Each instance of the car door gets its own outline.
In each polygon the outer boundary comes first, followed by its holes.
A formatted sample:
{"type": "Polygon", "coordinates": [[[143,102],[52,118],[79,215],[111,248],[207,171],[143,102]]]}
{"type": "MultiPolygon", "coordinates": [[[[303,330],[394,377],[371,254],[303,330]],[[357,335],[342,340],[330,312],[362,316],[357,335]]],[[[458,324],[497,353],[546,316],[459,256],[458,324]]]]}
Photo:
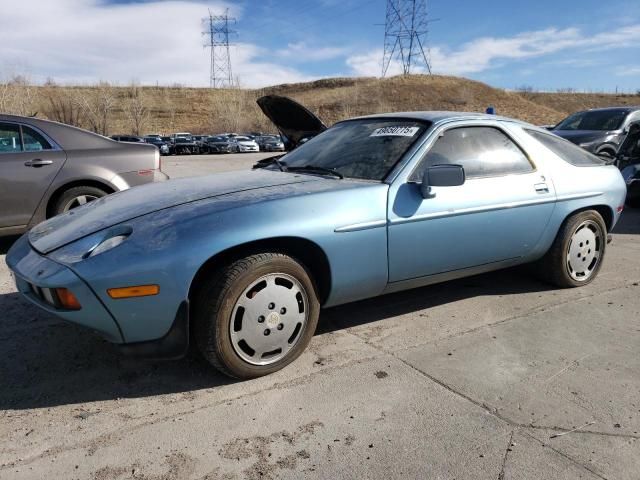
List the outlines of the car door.
{"type": "Polygon", "coordinates": [[[30,126],[8,122],[0,122],[0,228],[26,226],[29,222],[40,202],[45,192],[65,162],[66,156],[65,152],[43,134],[30,126]]]}
{"type": "Polygon", "coordinates": [[[536,167],[522,148],[497,124],[454,126],[442,130],[428,151],[407,176],[396,179],[390,190],[388,218],[389,280],[395,282],[521,258],[531,252],[541,236],[554,208],[555,196],[552,183],[547,181],[545,174],[536,167]],[[461,165],[465,170],[466,180],[464,184],[454,187],[432,187],[429,198],[423,198],[419,183],[427,167],[445,164],[461,165]]]}

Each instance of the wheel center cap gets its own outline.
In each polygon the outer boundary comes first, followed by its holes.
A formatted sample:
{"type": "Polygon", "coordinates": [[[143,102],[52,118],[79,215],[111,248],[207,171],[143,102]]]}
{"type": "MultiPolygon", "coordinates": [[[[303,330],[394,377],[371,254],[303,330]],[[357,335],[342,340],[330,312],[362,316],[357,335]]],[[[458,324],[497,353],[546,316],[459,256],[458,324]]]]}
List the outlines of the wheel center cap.
{"type": "Polygon", "coordinates": [[[280,315],[276,312],[271,312],[266,318],[266,325],[270,328],[274,328],[281,323],[280,315]]]}

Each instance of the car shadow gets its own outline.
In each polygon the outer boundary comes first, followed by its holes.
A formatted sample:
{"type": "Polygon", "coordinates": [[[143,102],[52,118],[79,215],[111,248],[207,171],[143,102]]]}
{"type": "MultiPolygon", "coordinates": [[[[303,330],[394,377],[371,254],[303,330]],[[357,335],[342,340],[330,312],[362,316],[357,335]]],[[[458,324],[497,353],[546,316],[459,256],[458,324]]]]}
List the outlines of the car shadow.
{"type": "MultiPolygon", "coordinates": [[[[123,356],[116,347],[83,328],[62,321],[36,308],[16,293],[0,295],[0,311],[4,312],[0,337],[0,376],[3,380],[3,387],[0,391],[0,410],[13,409],[18,410],[124,398],[134,398],[186,392],[217,387],[235,382],[215,371],[193,353],[179,361],[146,361],[123,356]]],[[[547,285],[532,279],[516,268],[456,281],[388,295],[322,311],[317,335],[405,314],[475,296],[504,295],[550,289],[547,285]]]]}
{"type": "Polygon", "coordinates": [[[8,236],[6,237],[0,237],[0,255],[5,255],[9,250],[15,241],[16,241],[21,237],[19,236],[8,236]]]}

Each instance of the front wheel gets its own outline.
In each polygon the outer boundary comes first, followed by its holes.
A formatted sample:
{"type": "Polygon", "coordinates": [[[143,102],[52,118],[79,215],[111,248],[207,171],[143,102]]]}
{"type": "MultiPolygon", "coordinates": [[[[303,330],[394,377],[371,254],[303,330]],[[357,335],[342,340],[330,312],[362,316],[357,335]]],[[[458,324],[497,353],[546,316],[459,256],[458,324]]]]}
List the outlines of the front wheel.
{"type": "Polygon", "coordinates": [[[597,211],[587,210],[576,214],[568,218],[561,227],[552,246],[545,256],[538,263],[538,272],[549,282],[564,288],[576,287],[588,284],[595,279],[601,268],[605,253],[607,240],[607,232],[605,223],[601,215],[597,211]]]}
{"type": "Polygon", "coordinates": [[[284,254],[271,252],[252,255],[236,261],[218,271],[202,285],[195,299],[194,312],[194,332],[196,345],[206,360],[223,373],[236,378],[245,379],[266,375],[281,369],[296,359],[304,350],[310,341],[316,329],[320,308],[315,285],[305,267],[294,259],[284,254]]]}

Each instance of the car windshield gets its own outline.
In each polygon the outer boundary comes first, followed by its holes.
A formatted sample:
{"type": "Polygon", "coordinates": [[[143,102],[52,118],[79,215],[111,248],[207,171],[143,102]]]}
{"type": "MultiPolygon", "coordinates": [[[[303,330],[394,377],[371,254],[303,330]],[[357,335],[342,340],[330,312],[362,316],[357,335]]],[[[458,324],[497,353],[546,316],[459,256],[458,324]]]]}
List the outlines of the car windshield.
{"type": "Polygon", "coordinates": [[[308,166],[332,170],[346,177],[382,181],[405,153],[431,124],[431,123],[413,120],[362,119],[348,121],[339,123],[300,146],[282,158],[281,162],[287,167],[303,167],[308,166]]]}
{"type": "Polygon", "coordinates": [[[568,117],[555,127],[556,130],[580,130],[603,131],[618,130],[621,126],[629,112],[623,110],[603,110],[601,111],[589,111],[577,113],[568,117]]]}
{"type": "Polygon", "coordinates": [[[190,141],[189,139],[181,137],[179,137],[175,139],[175,143],[189,143],[190,141]]]}
{"type": "Polygon", "coordinates": [[[253,140],[247,137],[241,137],[239,136],[234,138],[238,141],[250,141],[253,140]]]}
{"type": "Polygon", "coordinates": [[[223,137],[209,137],[208,136],[207,141],[212,142],[223,142],[227,141],[227,139],[223,137]]]}

